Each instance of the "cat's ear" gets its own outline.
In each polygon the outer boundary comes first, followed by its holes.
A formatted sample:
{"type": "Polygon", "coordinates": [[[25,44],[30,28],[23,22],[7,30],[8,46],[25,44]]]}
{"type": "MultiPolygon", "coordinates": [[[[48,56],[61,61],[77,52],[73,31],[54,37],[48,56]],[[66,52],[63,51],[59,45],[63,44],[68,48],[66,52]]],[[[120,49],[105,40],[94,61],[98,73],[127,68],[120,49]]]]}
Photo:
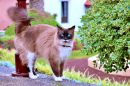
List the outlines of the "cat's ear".
{"type": "Polygon", "coordinates": [[[62,30],[62,27],[61,27],[57,25],[56,25],[58,30],[62,30]]]}
{"type": "Polygon", "coordinates": [[[75,29],[75,25],[70,28],[68,29],[70,30],[74,30],[75,29]]]}

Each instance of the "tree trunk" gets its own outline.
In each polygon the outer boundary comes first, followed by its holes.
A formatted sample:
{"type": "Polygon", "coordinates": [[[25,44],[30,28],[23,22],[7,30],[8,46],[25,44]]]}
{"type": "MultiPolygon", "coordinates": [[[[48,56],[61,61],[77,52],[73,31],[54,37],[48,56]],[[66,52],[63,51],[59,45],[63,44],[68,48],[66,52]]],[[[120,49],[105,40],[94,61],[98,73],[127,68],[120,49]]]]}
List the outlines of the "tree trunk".
{"type": "Polygon", "coordinates": [[[29,0],[29,9],[32,10],[43,10],[43,0],[29,0]]]}

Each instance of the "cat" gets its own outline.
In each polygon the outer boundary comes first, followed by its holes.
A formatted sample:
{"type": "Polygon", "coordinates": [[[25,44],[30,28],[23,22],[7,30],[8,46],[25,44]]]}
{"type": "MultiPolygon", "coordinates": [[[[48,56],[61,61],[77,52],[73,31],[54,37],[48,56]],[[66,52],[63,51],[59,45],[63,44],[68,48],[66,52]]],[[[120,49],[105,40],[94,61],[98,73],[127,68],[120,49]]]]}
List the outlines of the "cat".
{"type": "Polygon", "coordinates": [[[10,7],[7,11],[9,18],[14,21],[16,26],[15,29],[15,33],[14,44],[16,49],[20,54],[20,58],[22,62],[23,65],[27,65],[27,66],[29,70],[29,77],[32,79],[37,79],[38,77],[38,75],[34,74],[34,72],[33,68],[35,64],[36,59],[39,58],[45,58],[49,63],[51,67],[53,74],[54,80],[57,81],[61,81],[66,78],[63,75],[63,70],[65,61],[69,56],[72,50],[74,39],[74,32],[75,26],[73,26],[70,28],[64,28],[57,25],[57,28],[46,24],[42,24],[31,26],[30,27],[30,22],[35,19],[33,18],[28,16],[28,14],[26,10],[22,8],[16,7],[10,7]]]}

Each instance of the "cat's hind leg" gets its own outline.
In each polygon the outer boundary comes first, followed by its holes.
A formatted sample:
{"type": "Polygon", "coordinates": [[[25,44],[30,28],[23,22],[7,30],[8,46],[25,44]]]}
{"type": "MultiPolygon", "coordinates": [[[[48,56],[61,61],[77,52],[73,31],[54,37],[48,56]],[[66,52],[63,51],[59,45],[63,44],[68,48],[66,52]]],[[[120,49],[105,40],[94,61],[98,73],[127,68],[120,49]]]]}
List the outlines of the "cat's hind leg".
{"type": "Polygon", "coordinates": [[[35,61],[36,57],[35,59],[35,54],[30,52],[28,52],[27,57],[28,61],[28,65],[27,66],[29,70],[29,77],[32,79],[37,79],[38,76],[34,74],[34,67],[35,61]]]}

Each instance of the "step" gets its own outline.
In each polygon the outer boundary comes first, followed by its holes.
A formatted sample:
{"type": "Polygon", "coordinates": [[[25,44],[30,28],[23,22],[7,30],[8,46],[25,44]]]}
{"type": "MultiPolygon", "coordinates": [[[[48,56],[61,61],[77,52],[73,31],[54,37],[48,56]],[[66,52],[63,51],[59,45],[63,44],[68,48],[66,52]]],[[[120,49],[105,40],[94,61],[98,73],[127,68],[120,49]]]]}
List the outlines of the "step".
{"type": "MultiPolygon", "coordinates": [[[[108,74],[116,75],[127,76],[129,76],[130,78],[130,69],[129,67],[126,71],[126,73],[124,70],[117,72],[119,73],[113,72],[108,74]]],[[[97,56],[98,58],[98,55],[95,55],[95,56],[88,58],[88,66],[92,68],[94,68],[94,64],[93,62],[94,60],[98,60],[97,56]]],[[[103,65],[99,70],[100,62],[101,61],[97,62],[97,68],[94,69],[96,69],[100,71],[105,72],[105,68],[104,70],[103,65]]],[[[130,65],[129,66],[130,68],[130,65]]]]}

